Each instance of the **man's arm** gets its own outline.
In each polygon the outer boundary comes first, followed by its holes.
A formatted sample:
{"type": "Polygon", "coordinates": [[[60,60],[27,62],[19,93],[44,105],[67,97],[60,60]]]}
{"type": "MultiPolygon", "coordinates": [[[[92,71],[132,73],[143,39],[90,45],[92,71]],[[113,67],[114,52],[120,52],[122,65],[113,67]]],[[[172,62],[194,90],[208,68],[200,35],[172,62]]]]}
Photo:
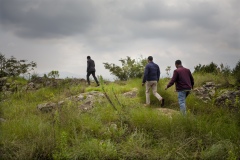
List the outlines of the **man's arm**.
{"type": "Polygon", "coordinates": [[[143,81],[142,79],[142,84],[143,86],[146,81],[148,74],[148,69],[149,71],[148,66],[146,66],[144,72],[143,81]]]}
{"type": "Polygon", "coordinates": [[[173,76],[168,84],[165,89],[166,90],[170,87],[176,82],[178,75],[177,71],[175,69],[173,75],[173,76]]]}
{"type": "Polygon", "coordinates": [[[89,71],[90,67],[90,63],[91,62],[87,61],[87,73],[89,71]]]}
{"type": "Polygon", "coordinates": [[[190,78],[192,87],[193,90],[194,84],[194,79],[189,69],[190,78]]]}
{"type": "Polygon", "coordinates": [[[161,72],[160,73],[160,69],[158,65],[157,76],[158,80],[156,81],[159,81],[161,72]]]}

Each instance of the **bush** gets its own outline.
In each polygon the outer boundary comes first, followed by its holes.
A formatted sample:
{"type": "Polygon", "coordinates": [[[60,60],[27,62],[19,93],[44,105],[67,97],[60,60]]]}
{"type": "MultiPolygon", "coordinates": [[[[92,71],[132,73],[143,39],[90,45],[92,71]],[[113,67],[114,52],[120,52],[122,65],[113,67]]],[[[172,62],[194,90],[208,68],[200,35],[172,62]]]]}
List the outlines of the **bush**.
{"type": "Polygon", "coordinates": [[[140,60],[138,61],[129,57],[125,58],[127,59],[122,59],[118,60],[122,63],[122,66],[121,67],[114,64],[104,63],[104,67],[110,71],[112,75],[115,75],[119,80],[123,80],[125,81],[131,78],[141,78],[143,75],[144,70],[145,66],[147,63],[147,59],[145,58],[140,58],[140,60]]]}
{"type": "Polygon", "coordinates": [[[206,73],[217,73],[218,71],[218,65],[212,62],[210,64],[206,65],[202,65],[200,64],[194,67],[194,73],[199,73],[197,72],[206,73]]]}
{"type": "Polygon", "coordinates": [[[236,78],[237,84],[240,84],[240,59],[233,70],[233,76],[236,78]]]}

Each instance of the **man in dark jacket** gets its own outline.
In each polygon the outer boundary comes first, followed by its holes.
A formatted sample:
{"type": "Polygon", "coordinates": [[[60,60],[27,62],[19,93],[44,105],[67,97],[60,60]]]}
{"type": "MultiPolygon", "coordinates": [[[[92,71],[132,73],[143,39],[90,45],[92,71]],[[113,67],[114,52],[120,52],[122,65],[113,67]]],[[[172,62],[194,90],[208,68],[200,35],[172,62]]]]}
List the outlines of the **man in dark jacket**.
{"type": "Polygon", "coordinates": [[[87,56],[87,81],[89,86],[90,84],[89,75],[90,77],[91,73],[94,79],[97,84],[98,87],[99,85],[99,83],[95,75],[96,70],[95,67],[95,63],[91,58],[90,56],[87,56]]]}
{"type": "Polygon", "coordinates": [[[180,106],[180,110],[185,116],[186,112],[186,107],[185,102],[186,104],[186,98],[190,92],[191,89],[193,89],[194,83],[194,79],[189,69],[185,68],[182,66],[182,62],[179,60],[178,59],[175,63],[175,65],[177,69],[175,70],[174,71],[173,76],[168,84],[165,89],[166,90],[170,87],[175,83],[176,89],[176,90],[178,93],[178,101],[180,106]]]}
{"type": "Polygon", "coordinates": [[[150,56],[148,58],[148,63],[145,68],[144,75],[142,83],[142,87],[146,82],[146,105],[150,105],[150,89],[152,89],[152,91],[155,97],[161,102],[161,106],[165,105],[164,104],[164,100],[157,92],[157,84],[159,80],[160,74],[160,69],[158,65],[153,62],[153,58],[154,57],[150,56]]]}

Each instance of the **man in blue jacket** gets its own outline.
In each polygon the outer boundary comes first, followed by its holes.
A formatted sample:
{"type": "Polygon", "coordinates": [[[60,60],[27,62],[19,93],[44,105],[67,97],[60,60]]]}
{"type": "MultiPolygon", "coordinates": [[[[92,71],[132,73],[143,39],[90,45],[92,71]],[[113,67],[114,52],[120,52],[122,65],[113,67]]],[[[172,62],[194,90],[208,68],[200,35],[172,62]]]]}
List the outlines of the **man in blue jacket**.
{"type": "Polygon", "coordinates": [[[146,82],[146,105],[150,105],[150,89],[152,89],[153,95],[161,102],[161,106],[164,106],[164,100],[157,92],[157,84],[159,80],[160,76],[160,69],[158,65],[153,62],[153,58],[154,57],[150,56],[148,58],[148,63],[145,68],[143,80],[142,83],[142,85],[143,87],[146,82]]]}

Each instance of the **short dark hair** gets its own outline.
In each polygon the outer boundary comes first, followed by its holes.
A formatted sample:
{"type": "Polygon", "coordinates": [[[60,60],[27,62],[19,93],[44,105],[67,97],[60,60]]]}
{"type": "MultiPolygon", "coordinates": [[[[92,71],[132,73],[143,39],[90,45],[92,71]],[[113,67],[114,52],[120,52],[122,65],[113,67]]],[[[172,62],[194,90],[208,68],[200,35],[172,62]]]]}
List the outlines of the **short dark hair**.
{"type": "Polygon", "coordinates": [[[91,59],[91,57],[89,56],[87,56],[87,59],[91,59]]]}
{"type": "Polygon", "coordinates": [[[180,65],[182,64],[181,60],[177,60],[176,59],[175,64],[180,65]]]}
{"type": "Polygon", "coordinates": [[[152,55],[151,57],[150,55],[148,58],[149,61],[152,61],[153,59],[152,55]]]}

